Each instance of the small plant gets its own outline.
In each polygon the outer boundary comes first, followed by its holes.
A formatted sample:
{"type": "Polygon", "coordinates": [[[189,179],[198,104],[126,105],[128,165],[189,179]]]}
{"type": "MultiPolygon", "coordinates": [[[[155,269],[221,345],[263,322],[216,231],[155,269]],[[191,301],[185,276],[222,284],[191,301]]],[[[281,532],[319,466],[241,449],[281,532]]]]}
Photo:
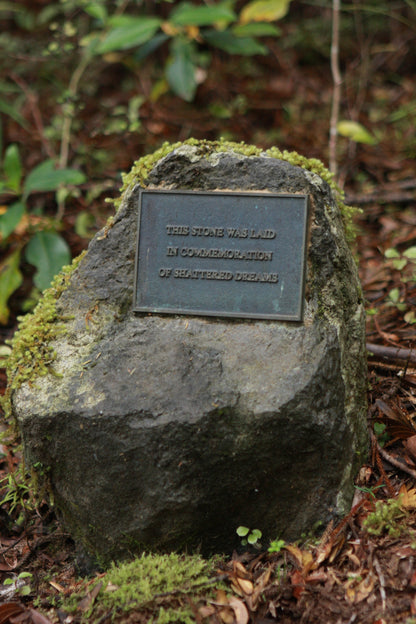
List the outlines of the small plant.
{"type": "MultiPolygon", "coordinates": [[[[393,269],[400,272],[400,280],[403,285],[416,279],[416,246],[412,246],[401,253],[396,248],[390,248],[385,251],[384,255],[387,262],[393,269]]],[[[393,287],[389,292],[387,296],[388,304],[395,307],[401,312],[405,312],[404,319],[407,323],[412,324],[416,323],[416,313],[413,309],[409,310],[409,306],[403,299],[401,289],[397,287],[393,287]]]]}
{"type": "Polygon", "coordinates": [[[237,535],[242,538],[241,543],[244,546],[248,544],[257,547],[261,546],[258,541],[262,536],[262,532],[258,529],[251,529],[247,527],[243,526],[239,526],[236,531],[237,535]]]}
{"type": "Polygon", "coordinates": [[[4,478],[0,484],[6,491],[6,492],[3,498],[0,502],[0,508],[4,505],[9,505],[9,511],[10,515],[20,507],[26,507],[30,498],[30,489],[20,470],[18,470],[4,478]]]}
{"type": "Polygon", "coordinates": [[[397,498],[386,501],[379,500],[375,504],[375,508],[374,512],[370,513],[364,521],[363,525],[370,534],[379,536],[384,533],[388,533],[392,537],[399,537],[403,529],[402,521],[406,514],[401,505],[400,497],[397,498]]]}
{"type": "Polygon", "coordinates": [[[0,324],[6,324],[9,316],[8,301],[10,297],[21,285],[23,278],[19,267],[23,259],[33,265],[36,269],[34,284],[41,291],[49,286],[53,278],[63,266],[69,264],[71,257],[70,250],[66,242],[58,232],[60,225],[60,219],[43,216],[42,210],[29,212],[28,199],[30,195],[39,192],[55,191],[58,199],[59,194],[67,193],[68,186],[80,184],[86,180],[84,174],[74,169],[56,169],[51,159],[45,161],[36,167],[24,177],[22,164],[18,147],[15,143],[6,148],[0,179],[0,192],[12,198],[10,205],[0,207],[0,243],[2,248],[7,250],[7,254],[0,264],[0,324]]]}
{"type": "Polygon", "coordinates": [[[273,553],[279,553],[285,546],[285,541],[280,539],[279,540],[275,540],[271,542],[269,548],[268,547],[268,552],[273,553]]]}
{"type": "Polygon", "coordinates": [[[362,486],[355,486],[356,489],[364,493],[368,494],[374,499],[376,498],[375,493],[376,490],[384,487],[384,484],[383,484],[372,487],[362,486]]]}
{"type": "Polygon", "coordinates": [[[21,572],[17,577],[13,578],[9,578],[4,581],[3,585],[10,586],[10,590],[17,594],[21,596],[27,596],[31,593],[32,589],[30,585],[30,579],[34,576],[28,572],[21,572]],[[25,578],[28,582],[26,584],[25,578]]]}
{"type": "Polygon", "coordinates": [[[386,431],[386,424],[384,423],[375,422],[373,428],[374,428],[374,432],[377,438],[379,445],[383,448],[385,444],[389,441],[390,437],[388,433],[386,431]]]}

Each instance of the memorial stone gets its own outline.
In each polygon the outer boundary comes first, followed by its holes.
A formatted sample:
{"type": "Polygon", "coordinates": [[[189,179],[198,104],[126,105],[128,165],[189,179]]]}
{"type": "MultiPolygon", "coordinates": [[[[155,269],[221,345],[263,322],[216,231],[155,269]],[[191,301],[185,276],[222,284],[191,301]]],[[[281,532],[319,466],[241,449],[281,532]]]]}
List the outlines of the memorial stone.
{"type": "MultiPolygon", "coordinates": [[[[235,531],[240,524],[263,531],[263,544],[275,538],[295,539],[319,522],[324,523],[347,512],[352,499],[354,476],[366,453],[366,371],[363,301],[355,263],[347,243],[339,206],[329,185],[316,172],[316,162],[293,165],[289,156],[235,144],[188,141],[138,161],[129,175],[113,222],[97,234],[63,287],[59,279],[52,294],[56,310],[44,330],[56,355],[42,377],[34,364],[31,380],[12,381],[12,408],[22,433],[26,463],[44,476],[66,526],[80,546],[104,561],[144,550],[230,551],[240,543],[235,531]]],[[[35,336],[38,314],[31,320],[35,336]]]]}

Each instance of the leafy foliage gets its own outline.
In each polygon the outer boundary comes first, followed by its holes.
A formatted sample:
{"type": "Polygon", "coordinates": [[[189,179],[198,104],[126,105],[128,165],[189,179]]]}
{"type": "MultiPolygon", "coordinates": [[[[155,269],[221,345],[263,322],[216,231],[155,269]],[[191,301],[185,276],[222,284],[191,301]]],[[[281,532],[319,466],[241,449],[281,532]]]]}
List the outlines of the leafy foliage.
{"type": "Polygon", "coordinates": [[[58,191],[63,186],[78,185],[85,181],[85,175],[77,170],[68,168],[56,169],[52,160],[48,159],[36,167],[25,177],[17,144],[11,144],[6,150],[3,162],[2,178],[0,182],[0,191],[17,198],[9,206],[5,206],[0,217],[0,237],[1,246],[9,251],[0,266],[0,324],[6,324],[9,316],[8,301],[10,297],[20,286],[23,278],[19,267],[23,258],[37,269],[33,282],[39,290],[43,290],[49,286],[53,278],[63,266],[71,262],[70,248],[64,239],[57,231],[60,225],[59,221],[41,216],[41,210],[35,215],[28,209],[28,199],[31,194],[39,192],[58,191]],[[19,228],[21,236],[13,236],[19,228]]]}

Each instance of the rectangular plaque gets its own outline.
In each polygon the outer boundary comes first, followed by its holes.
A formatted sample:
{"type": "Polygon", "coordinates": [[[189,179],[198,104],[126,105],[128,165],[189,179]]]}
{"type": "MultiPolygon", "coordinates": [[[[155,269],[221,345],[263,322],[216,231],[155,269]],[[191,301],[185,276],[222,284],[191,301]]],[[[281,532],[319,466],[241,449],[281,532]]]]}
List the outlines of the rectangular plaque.
{"type": "Polygon", "coordinates": [[[210,192],[144,190],[140,192],[134,311],[142,312],[302,321],[308,208],[308,196],[249,192],[214,191],[210,192]]]}

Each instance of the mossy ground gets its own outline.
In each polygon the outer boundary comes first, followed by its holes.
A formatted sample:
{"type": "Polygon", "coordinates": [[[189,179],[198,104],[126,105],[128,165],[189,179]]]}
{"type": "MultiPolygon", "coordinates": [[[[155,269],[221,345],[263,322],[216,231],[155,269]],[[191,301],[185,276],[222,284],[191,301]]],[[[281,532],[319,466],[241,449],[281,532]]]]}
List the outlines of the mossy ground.
{"type": "Polygon", "coordinates": [[[100,621],[105,615],[111,622],[136,611],[147,614],[147,621],[157,624],[167,624],[171,622],[194,623],[196,619],[189,602],[198,603],[197,595],[208,595],[212,584],[213,562],[207,561],[198,556],[181,556],[174,553],[163,555],[144,554],[130,562],[114,565],[92,586],[87,582],[82,585],[81,589],[62,605],[62,610],[67,613],[78,614],[82,622],[93,624],[100,621]]]}

